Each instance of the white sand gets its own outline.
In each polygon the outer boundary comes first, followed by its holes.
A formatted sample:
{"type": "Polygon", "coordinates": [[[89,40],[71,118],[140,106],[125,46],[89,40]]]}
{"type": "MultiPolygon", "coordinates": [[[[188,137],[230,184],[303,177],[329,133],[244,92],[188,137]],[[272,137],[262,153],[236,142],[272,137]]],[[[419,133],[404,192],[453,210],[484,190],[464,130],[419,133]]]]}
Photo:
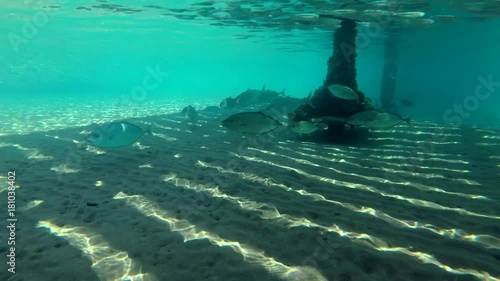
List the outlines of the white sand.
{"type": "MultiPolygon", "coordinates": [[[[6,213],[6,170],[16,170],[16,193],[16,274],[10,274],[3,265],[0,280],[32,281],[57,280],[259,280],[356,280],[500,280],[500,192],[498,188],[500,172],[500,131],[492,129],[438,127],[429,123],[416,123],[410,128],[405,126],[369,132],[360,129],[350,145],[327,145],[299,141],[294,134],[284,131],[255,138],[227,131],[219,126],[224,114],[204,112],[198,126],[189,125],[179,115],[167,114],[188,104],[158,105],[142,108],[145,117],[131,120],[140,124],[155,122],[154,135],[145,137],[132,147],[104,151],[76,144],[92,128],[76,126],[123,118],[130,112],[118,110],[112,113],[94,106],[70,110],[66,118],[51,118],[53,110],[39,109],[38,126],[19,126],[10,130],[3,124],[0,145],[2,179],[1,206],[6,213]],[[21,127],[23,135],[12,135],[21,127]]],[[[8,252],[5,229],[1,234],[0,254],[5,258],[8,252]]]]}

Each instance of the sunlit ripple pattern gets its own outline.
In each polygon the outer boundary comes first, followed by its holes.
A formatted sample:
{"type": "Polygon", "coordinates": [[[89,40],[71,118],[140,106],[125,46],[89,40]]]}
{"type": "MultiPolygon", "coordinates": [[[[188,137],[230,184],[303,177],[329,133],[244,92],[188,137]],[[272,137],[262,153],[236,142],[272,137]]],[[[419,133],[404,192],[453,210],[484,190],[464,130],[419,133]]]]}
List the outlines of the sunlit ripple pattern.
{"type": "MultiPolygon", "coordinates": [[[[424,184],[405,181],[403,182],[395,182],[381,177],[365,176],[359,173],[360,172],[354,173],[344,172],[338,169],[330,167],[323,167],[326,169],[334,171],[337,173],[373,181],[375,182],[414,187],[421,190],[438,192],[473,199],[479,199],[488,200],[486,196],[468,194],[456,192],[451,192],[438,188],[427,186],[424,184]]],[[[308,153],[303,153],[297,150],[293,150],[289,148],[278,146],[278,147],[290,153],[295,153],[301,155],[299,156],[314,158],[334,163],[335,162],[342,163],[342,164],[355,166],[358,168],[363,168],[362,166],[356,163],[349,162],[342,159],[337,161],[326,157],[308,153]]],[[[393,173],[404,174],[407,176],[426,178],[445,178],[444,176],[437,174],[425,174],[412,172],[408,172],[385,168],[383,167],[372,167],[369,169],[393,173]]],[[[454,179],[451,181],[456,181],[472,185],[480,185],[479,183],[465,179],[454,179]]],[[[308,162],[307,164],[318,167],[322,166],[321,165],[308,162]]],[[[265,151],[249,148],[251,150],[255,150],[264,153],[269,153],[265,151]]],[[[306,160],[301,159],[300,162],[304,164],[306,160]]]]}

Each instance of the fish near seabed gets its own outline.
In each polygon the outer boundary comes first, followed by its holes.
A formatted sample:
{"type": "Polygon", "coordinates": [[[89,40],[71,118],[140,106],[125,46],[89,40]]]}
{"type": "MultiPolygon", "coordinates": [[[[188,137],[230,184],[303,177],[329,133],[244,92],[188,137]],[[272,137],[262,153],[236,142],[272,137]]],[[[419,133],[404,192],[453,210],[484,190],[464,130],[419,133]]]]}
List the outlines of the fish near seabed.
{"type": "Polygon", "coordinates": [[[122,147],[131,145],[137,141],[145,134],[152,134],[152,124],[148,126],[146,130],[138,126],[125,121],[123,122],[115,122],[97,127],[91,133],[86,136],[85,140],[91,145],[95,147],[102,148],[111,148],[122,147]]]}
{"type": "Polygon", "coordinates": [[[316,104],[314,104],[313,99],[314,96],[312,91],[310,91],[310,93],[308,95],[305,99],[305,104],[306,104],[311,107],[313,108],[317,108],[316,104]]]}
{"type": "Polygon", "coordinates": [[[294,111],[301,105],[306,101],[303,99],[294,98],[290,97],[285,97],[283,98],[279,98],[263,109],[266,112],[274,112],[280,114],[285,114],[283,115],[290,113],[294,111]]]}
{"type": "Polygon", "coordinates": [[[406,122],[408,126],[410,126],[411,118],[411,117],[404,118],[398,115],[392,113],[384,112],[379,114],[377,118],[379,122],[380,126],[385,128],[395,126],[400,124],[406,122]]]}
{"type": "Polygon", "coordinates": [[[289,124],[289,128],[296,133],[301,134],[310,134],[316,131],[320,130],[324,130],[328,129],[328,125],[325,123],[315,123],[308,121],[300,121],[298,122],[292,122],[289,124]]]}
{"type": "Polygon", "coordinates": [[[245,107],[254,104],[258,103],[261,92],[261,90],[251,89],[247,89],[247,90],[238,95],[235,99],[238,107],[245,107]]]}
{"type": "Polygon", "coordinates": [[[232,109],[236,107],[237,105],[236,99],[231,97],[227,97],[229,98],[225,98],[220,104],[220,108],[227,109],[232,109]]]}
{"type": "Polygon", "coordinates": [[[259,102],[264,103],[271,102],[271,103],[279,99],[280,98],[286,98],[285,91],[284,87],[281,92],[277,92],[272,90],[266,90],[264,85],[259,96],[258,99],[259,102]]]}
{"type": "Polygon", "coordinates": [[[283,124],[274,118],[260,111],[255,112],[242,112],[234,114],[222,121],[222,125],[228,129],[238,132],[243,133],[259,134],[263,133],[267,133],[272,131],[278,128],[283,126],[283,124]]]}

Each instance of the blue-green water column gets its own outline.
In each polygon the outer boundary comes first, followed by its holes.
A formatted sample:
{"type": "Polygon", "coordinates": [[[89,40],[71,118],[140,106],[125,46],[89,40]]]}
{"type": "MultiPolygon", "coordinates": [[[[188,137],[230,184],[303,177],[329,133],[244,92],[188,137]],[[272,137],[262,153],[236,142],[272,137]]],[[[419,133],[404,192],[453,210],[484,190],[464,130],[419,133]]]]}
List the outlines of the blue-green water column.
{"type": "Polygon", "coordinates": [[[396,78],[398,70],[399,47],[400,39],[400,35],[398,30],[392,29],[388,35],[385,41],[384,50],[384,64],[381,85],[380,93],[381,109],[385,111],[394,112],[398,112],[397,106],[393,101],[396,85],[396,78]]]}

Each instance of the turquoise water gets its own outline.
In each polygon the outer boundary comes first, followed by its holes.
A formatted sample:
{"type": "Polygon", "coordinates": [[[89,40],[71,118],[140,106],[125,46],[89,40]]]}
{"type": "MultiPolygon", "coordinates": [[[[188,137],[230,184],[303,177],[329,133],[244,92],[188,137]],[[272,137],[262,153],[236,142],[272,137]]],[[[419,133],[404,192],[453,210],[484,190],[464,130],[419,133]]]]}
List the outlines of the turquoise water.
{"type": "MultiPolygon", "coordinates": [[[[373,280],[500,280],[500,210],[498,184],[500,177],[500,70],[498,48],[500,33],[500,6],[498,1],[315,1],[118,1],[0,1],[0,97],[3,103],[0,112],[0,206],[8,215],[10,186],[16,186],[16,273],[9,272],[10,265],[0,267],[0,280],[18,281],[47,280],[373,280]],[[332,50],[332,33],[338,28],[330,23],[333,11],[358,21],[357,62],[357,87],[379,107],[387,24],[366,15],[366,10],[387,10],[399,31],[398,68],[394,98],[400,114],[413,117],[413,125],[379,129],[354,130],[342,144],[315,143],[285,130],[259,137],[238,134],[221,128],[220,121],[236,111],[202,111],[206,106],[218,106],[224,98],[235,97],[247,89],[271,89],[296,98],[303,98],[323,84],[332,50]],[[144,136],[138,143],[115,150],[97,149],[82,141],[99,124],[123,120],[143,125],[155,123],[153,134],[144,136]],[[195,123],[178,114],[187,105],[194,105],[202,117],[195,123]],[[413,106],[403,106],[402,100],[412,101],[413,106]],[[403,12],[425,12],[412,16],[403,12]],[[16,173],[11,182],[9,171],[16,173]]],[[[9,261],[11,232],[1,231],[0,250],[2,265],[9,261]]]]}
{"type": "MultiPolygon", "coordinates": [[[[104,3],[27,1],[26,3],[4,3],[2,22],[2,66],[0,89],[3,95],[37,97],[95,95],[101,97],[116,97],[134,88],[147,73],[148,66],[169,74],[152,90],[147,92],[149,97],[183,96],[219,99],[242,92],[246,88],[261,88],[263,84],[272,89],[286,88],[290,96],[303,97],[322,83],[326,69],[326,60],[331,52],[331,31],[306,26],[305,30],[287,28],[241,27],[244,21],[223,28],[212,25],[222,20],[214,16],[233,7],[223,1],[215,2],[209,15],[199,16],[197,20],[184,20],[162,14],[176,14],[167,9],[192,9],[191,15],[205,6],[192,5],[187,1],[166,5],[164,10],[148,7],[162,4],[146,0],[139,4],[122,2],[118,5],[142,10],[131,14],[100,7],[104,3]],[[92,11],[84,10],[77,7],[89,7],[92,11]]],[[[498,19],[493,15],[467,12],[459,9],[461,5],[430,4],[425,18],[446,14],[456,15],[456,24],[436,20],[431,28],[412,28],[402,32],[397,95],[411,98],[417,105],[415,114],[436,121],[443,121],[442,113],[452,105],[462,103],[467,96],[473,94],[478,83],[477,77],[492,75],[494,81],[500,80],[495,74],[499,71],[496,61],[496,46],[498,34],[498,19]]],[[[359,39],[358,80],[361,89],[371,98],[378,99],[383,61],[382,32],[365,31],[361,26],[359,39]]],[[[498,95],[492,95],[468,121],[472,124],[499,125],[496,107],[499,102],[498,95]]],[[[283,7],[283,13],[267,20],[275,23],[285,16],[291,5],[270,2],[262,7],[255,7],[255,11],[275,11],[283,7]]],[[[242,7],[252,6],[251,2],[241,2],[242,7]]],[[[319,1],[317,11],[327,7],[320,6],[325,1],[319,1]]],[[[311,7],[303,11],[315,11],[311,7]]],[[[253,23],[259,20],[249,18],[253,23]]]]}

